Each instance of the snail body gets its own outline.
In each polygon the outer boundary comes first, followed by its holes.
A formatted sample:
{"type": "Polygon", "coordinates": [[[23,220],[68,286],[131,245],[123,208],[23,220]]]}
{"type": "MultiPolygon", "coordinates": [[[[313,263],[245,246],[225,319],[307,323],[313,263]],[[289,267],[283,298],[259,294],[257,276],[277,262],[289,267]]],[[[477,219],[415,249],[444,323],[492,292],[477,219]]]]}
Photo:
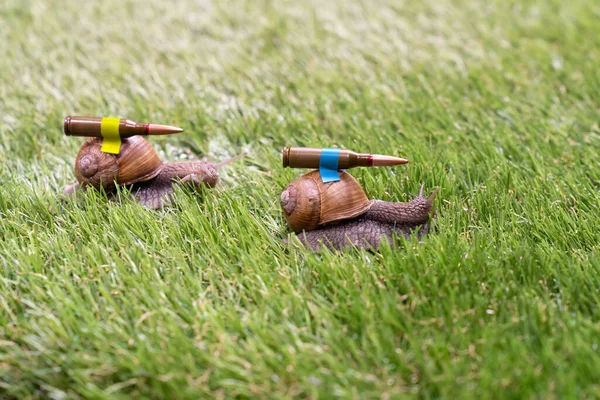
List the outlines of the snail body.
{"type": "Polygon", "coordinates": [[[317,171],[311,171],[292,182],[283,192],[280,199],[286,220],[301,242],[314,251],[323,246],[333,249],[341,249],[352,246],[360,248],[378,248],[384,240],[392,243],[393,235],[409,237],[416,229],[419,239],[428,232],[430,218],[433,211],[433,201],[437,192],[437,187],[427,199],[423,197],[423,185],[417,198],[407,202],[389,202],[378,200],[369,201],[357,181],[345,172],[339,170],[341,181],[327,183],[323,183],[317,171]],[[345,198],[349,199],[346,205],[345,198]]]}
{"type": "Polygon", "coordinates": [[[150,208],[159,208],[173,201],[174,184],[179,183],[190,184],[196,186],[214,187],[218,182],[218,169],[243,155],[237,156],[217,164],[200,161],[176,162],[162,162],[152,145],[141,136],[132,136],[128,138],[123,138],[120,153],[116,155],[101,152],[102,138],[90,138],[82,145],[75,161],[75,173],[78,183],[67,186],[64,190],[64,194],[71,195],[91,187],[98,189],[104,189],[112,199],[117,186],[127,186],[133,198],[143,205],[150,208]]]}

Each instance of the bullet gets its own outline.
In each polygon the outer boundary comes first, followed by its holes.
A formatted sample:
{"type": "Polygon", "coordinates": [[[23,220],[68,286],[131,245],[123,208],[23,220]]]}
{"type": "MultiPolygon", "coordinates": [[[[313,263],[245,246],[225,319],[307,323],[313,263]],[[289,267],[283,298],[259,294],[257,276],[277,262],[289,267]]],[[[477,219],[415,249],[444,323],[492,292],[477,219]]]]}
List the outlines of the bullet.
{"type": "Polygon", "coordinates": [[[103,133],[108,131],[112,128],[117,128],[118,122],[118,134],[120,138],[124,138],[136,135],[163,135],[179,133],[184,130],[180,128],[171,126],[145,123],[139,123],[126,119],[107,118],[95,117],[67,116],[64,121],[64,133],[68,136],[99,137],[106,137],[103,133]]]}
{"type": "Polygon", "coordinates": [[[318,168],[323,165],[323,156],[329,157],[329,162],[331,162],[331,157],[335,158],[337,152],[337,169],[347,169],[361,166],[365,167],[394,166],[409,163],[406,159],[383,155],[361,153],[357,153],[349,150],[312,148],[292,147],[286,147],[283,151],[283,166],[293,168],[318,168]]]}

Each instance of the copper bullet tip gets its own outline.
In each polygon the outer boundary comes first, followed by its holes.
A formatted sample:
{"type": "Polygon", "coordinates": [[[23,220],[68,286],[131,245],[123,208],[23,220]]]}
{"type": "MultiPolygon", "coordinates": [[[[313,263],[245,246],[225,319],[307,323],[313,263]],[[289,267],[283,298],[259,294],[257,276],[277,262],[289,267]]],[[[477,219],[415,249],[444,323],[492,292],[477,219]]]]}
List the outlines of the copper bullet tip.
{"type": "Polygon", "coordinates": [[[150,135],[163,135],[174,134],[178,133],[183,132],[182,128],[172,126],[156,124],[148,124],[148,128],[147,128],[149,136],[150,135]]]}
{"type": "Polygon", "coordinates": [[[372,161],[372,166],[381,167],[395,166],[408,163],[409,161],[406,159],[396,157],[381,155],[374,154],[370,156],[372,161]]]}

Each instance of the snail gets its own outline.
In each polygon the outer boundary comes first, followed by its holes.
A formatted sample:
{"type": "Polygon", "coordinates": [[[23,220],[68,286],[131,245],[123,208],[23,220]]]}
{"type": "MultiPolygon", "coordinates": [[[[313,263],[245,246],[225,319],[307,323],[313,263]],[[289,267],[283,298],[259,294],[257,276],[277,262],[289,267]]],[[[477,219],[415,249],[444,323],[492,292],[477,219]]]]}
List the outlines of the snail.
{"type": "Polygon", "coordinates": [[[423,197],[424,184],[422,185],[418,197],[408,202],[390,202],[378,200],[369,200],[359,183],[345,171],[339,171],[340,181],[323,183],[319,171],[315,170],[307,173],[290,183],[281,195],[280,202],[287,222],[297,235],[299,240],[311,250],[316,251],[322,246],[332,249],[341,249],[352,246],[364,249],[378,249],[384,239],[391,244],[394,233],[408,238],[416,229],[419,240],[428,233],[430,217],[433,213],[433,201],[439,188],[436,187],[427,199],[423,197]]]}
{"type": "Polygon", "coordinates": [[[216,164],[200,161],[174,162],[162,162],[154,148],[147,140],[140,136],[132,136],[127,138],[123,138],[120,153],[116,155],[101,152],[102,138],[90,138],[82,145],[75,161],[75,175],[78,183],[66,186],[62,193],[68,195],[73,195],[90,186],[98,189],[102,188],[114,199],[117,185],[130,187],[132,196],[141,204],[150,208],[159,208],[173,201],[174,184],[178,182],[198,186],[214,187],[217,183],[219,178],[218,173],[219,168],[245,155],[244,153],[216,164]]]}

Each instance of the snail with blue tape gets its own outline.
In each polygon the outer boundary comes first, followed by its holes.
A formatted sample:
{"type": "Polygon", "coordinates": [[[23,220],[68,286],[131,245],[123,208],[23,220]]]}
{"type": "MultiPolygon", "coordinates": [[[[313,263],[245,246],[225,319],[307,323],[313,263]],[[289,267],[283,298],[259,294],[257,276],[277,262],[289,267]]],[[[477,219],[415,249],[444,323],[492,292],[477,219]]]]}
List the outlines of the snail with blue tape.
{"type": "Polygon", "coordinates": [[[337,148],[326,148],[322,150],[320,161],[319,170],[323,183],[335,182],[340,180],[340,176],[338,172],[338,162],[339,156],[341,149],[337,148]]]}

